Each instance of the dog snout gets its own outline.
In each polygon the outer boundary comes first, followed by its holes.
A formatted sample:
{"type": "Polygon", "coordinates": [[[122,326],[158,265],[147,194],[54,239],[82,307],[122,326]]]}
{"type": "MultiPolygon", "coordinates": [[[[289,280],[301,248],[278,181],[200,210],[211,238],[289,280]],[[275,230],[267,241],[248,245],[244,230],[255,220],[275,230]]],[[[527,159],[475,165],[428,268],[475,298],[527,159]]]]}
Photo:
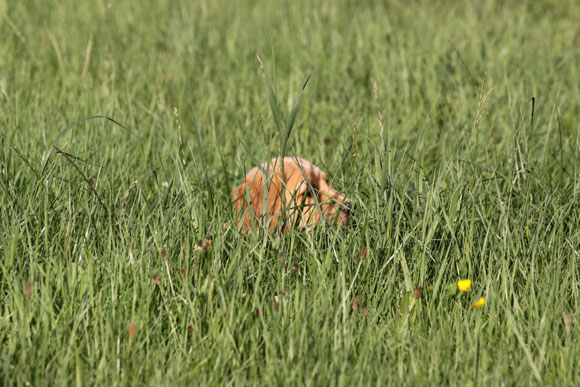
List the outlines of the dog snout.
{"type": "Polygon", "coordinates": [[[341,212],[341,216],[343,225],[346,226],[352,223],[354,219],[354,214],[352,209],[352,205],[350,201],[346,201],[342,203],[341,212]]]}

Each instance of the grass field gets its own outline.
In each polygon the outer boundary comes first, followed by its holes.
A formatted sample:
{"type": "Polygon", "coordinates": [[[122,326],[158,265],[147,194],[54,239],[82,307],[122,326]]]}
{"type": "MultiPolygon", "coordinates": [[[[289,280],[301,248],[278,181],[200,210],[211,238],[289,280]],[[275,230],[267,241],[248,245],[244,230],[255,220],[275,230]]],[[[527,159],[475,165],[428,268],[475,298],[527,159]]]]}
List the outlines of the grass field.
{"type": "Polygon", "coordinates": [[[153,0],[145,2],[0,0],[0,378],[2,385],[287,385],[579,385],[580,375],[580,4],[576,1],[319,1],[250,2],[153,0]],[[262,232],[243,239],[234,226],[222,227],[234,218],[229,192],[254,164],[279,153],[282,141],[274,117],[285,123],[305,81],[311,72],[285,153],[305,157],[325,169],[333,186],[348,195],[355,205],[356,225],[342,231],[324,227],[311,233],[289,232],[275,239],[262,232]],[[278,101],[273,105],[256,54],[262,57],[278,101]],[[459,292],[456,281],[469,278],[473,284],[467,292],[459,292]],[[484,296],[486,305],[476,310],[470,303],[484,296]],[[198,240],[206,240],[205,251],[195,247],[198,240]]]}

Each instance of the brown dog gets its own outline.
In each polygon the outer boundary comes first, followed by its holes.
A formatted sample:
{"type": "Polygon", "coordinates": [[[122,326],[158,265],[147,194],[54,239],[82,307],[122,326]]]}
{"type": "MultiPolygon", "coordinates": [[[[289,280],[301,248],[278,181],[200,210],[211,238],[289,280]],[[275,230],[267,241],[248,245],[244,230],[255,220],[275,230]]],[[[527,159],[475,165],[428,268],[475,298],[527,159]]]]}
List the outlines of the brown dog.
{"type": "Polygon", "coordinates": [[[300,228],[307,228],[323,222],[344,226],[350,222],[350,212],[345,195],[330,187],[325,173],[319,168],[307,160],[296,157],[284,157],[284,171],[278,157],[249,171],[240,185],[232,191],[232,203],[237,210],[243,233],[248,233],[259,225],[262,218],[270,233],[276,233],[279,228],[282,232],[287,228],[295,225],[300,228]]]}

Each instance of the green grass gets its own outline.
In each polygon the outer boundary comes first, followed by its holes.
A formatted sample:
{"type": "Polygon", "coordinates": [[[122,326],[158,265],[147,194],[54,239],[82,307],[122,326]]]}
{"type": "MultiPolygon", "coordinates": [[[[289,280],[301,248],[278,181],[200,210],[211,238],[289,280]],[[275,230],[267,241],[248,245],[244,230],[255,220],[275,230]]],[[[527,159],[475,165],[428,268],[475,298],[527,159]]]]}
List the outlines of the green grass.
{"type": "Polygon", "coordinates": [[[0,1],[0,349],[0,379],[3,385],[137,384],[328,385],[579,385],[580,379],[580,4],[575,1],[430,1],[250,2],[154,0],[146,2],[0,1]],[[264,161],[285,147],[285,153],[305,157],[325,169],[333,186],[350,196],[356,209],[356,226],[343,230],[326,229],[311,233],[290,232],[277,239],[260,232],[243,239],[234,227],[222,228],[233,216],[229,193],[257,160],[264,161]],[[262,56],[276,96],[281,128],[275,122],[267,85],[255,54],[262,56]],[[287,142],[285,125],[304,82],[312,72],[287,142]],[[455,283],[465,277],[474,281],[469,292],[458,294],[455,283]],[[197,240],[212,237],[208,253],[195,250],[197,240]],[[471,309],[471,302],[482,295],[487,301],[482,309],[471,309]],[[420,298],[412,297],[418,287],[424,288],[420,298]]]}

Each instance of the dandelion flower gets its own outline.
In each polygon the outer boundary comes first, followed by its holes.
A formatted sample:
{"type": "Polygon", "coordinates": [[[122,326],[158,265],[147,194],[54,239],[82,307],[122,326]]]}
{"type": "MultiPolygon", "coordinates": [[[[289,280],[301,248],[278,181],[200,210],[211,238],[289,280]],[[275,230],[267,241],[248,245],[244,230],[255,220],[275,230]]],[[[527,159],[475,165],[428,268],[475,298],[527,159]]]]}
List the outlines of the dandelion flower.
{"type": "Polygon", "coordinates": [[[485,298],[482,297],[478,300],[472,303],[472,307],[475,308],[480,308],[485,305],[485,298]]]}
{"type": "Polygon", "coordinates": [[[471,286],[471,280],[469,279],[466,279],[458,281],[457,285],[459,290],[464,292],[468,290],[471,286]]]}

